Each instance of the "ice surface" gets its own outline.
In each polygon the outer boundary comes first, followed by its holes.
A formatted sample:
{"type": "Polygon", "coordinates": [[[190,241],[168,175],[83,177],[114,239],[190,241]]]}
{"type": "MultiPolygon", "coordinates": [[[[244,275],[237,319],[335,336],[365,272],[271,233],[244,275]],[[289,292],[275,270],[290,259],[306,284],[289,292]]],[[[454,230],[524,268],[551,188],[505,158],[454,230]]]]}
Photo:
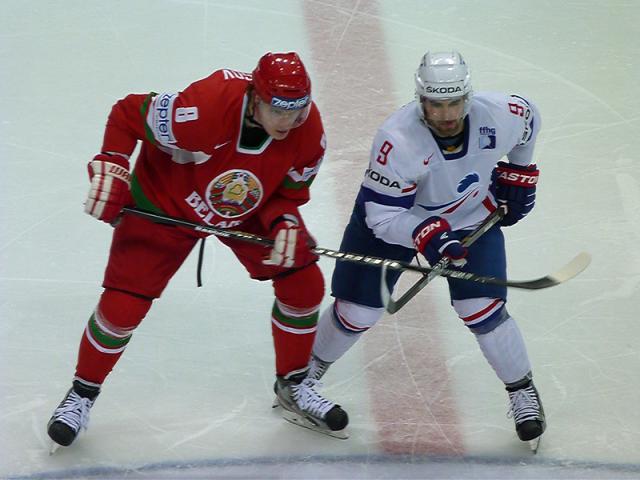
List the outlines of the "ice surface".
{"type": "MultiPolygon", "coordinates": [[[[0,160],[0,478],[640,478],[640,362],[638,308],[640,297],[640,194],[637,156],[640,146],[637,82],[640,72],[637,45],[640,3],[628,1],[453,2],[449,1],[165,1],[109,2],[4,1],[0,25],[0,160]],[[47,456],[46,421],[70,384],[80,334],[98,298],[111,229],[81,213],[87,185],[85,163],[98,151],[109,107],[129,92],[174,91],[222,66],[248,71],[263,52],[297,50],[308,65],[328,136],[328,153],[305,214],[320,245],[336,249],[362,175],[375,129],[390,112],[413,98],[413,71],[425,50],[461,49],[471,67],[475,91],[494,90],[523,94],[537,102],[544,119],[536,154],[541,171],[537,207],[526,221],[507,231],[510,276],[515,279],[536,277],[554,270],[583,249],[594,255],[590,268],[568,284],[540,292],[510,292],[509,307],[526,339],[550,426],[537,457],[515,436],[502,387],[450,307],[444,282],[435,282],[394,317],[387,317],[326,374],[324,393],[350,411],[351,439],[342,442],[291,426],[272,412],[273,357],[270,330],[271,286],[251,281],[223,245],[208,241],[202,289],[195,288],[195,259],[191,256],[137,332],[93,409],[90,428],[72,447],[47,456]]],[[[333,263],[321,260],[329,280],[333,263]]]]}

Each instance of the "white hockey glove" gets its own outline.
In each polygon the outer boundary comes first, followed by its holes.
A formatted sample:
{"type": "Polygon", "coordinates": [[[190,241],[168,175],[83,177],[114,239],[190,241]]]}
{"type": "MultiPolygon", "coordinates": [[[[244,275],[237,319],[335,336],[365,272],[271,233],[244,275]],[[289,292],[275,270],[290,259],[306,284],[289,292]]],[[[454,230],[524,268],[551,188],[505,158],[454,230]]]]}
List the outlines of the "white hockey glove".
{"type": "Polygon", "coordinates": [[[274,242],[269,257],[263,260],[263,264],[268,265],[278,266],[286,268],[299,268],[317,261],[318,257],[312,250],[317,244],[304,227],[301,227],[298,220],[295,216],[285,214],[275,220],[271,229],[270,235],[274,242]]]}
{"type": "Polygon", "coordinates": [[[124,206],[133,202],[129,187],[130,182],[129,163],[125,157],[116,154],[112,155],[104,153],[100,153],[88,164],[88,168],[91,185],[85,205],[85,212],[102,221],[111,224],[117,219],[124,206]]]}

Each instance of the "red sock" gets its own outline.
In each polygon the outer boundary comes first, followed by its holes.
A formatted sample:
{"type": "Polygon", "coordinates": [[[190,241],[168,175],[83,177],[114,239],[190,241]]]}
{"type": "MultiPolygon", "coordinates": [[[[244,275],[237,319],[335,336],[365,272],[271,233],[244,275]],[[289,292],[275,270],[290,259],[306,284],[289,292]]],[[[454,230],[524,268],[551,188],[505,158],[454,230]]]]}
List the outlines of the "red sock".
{"type": "Polygon", "coordinates": [[[308,364],[315,335],[320,305],[324,292],[324,280],[319,267],[315,263],[288,275],[273,280],[276,298],[272,312],[272,325],[276,362],[276,374],[282,376],[295,370],[305,368],[308,364]]]}
{"type": "Polygon", "coordinates": [[[102,384],[122,354],[131,337],[133,331],[143,319],[151,306],[151,300],[114,290],[106,289],[101,296],[99,303],[89,320],[81,339],[76,370],[76,376],[91,383],[102,384]]]}

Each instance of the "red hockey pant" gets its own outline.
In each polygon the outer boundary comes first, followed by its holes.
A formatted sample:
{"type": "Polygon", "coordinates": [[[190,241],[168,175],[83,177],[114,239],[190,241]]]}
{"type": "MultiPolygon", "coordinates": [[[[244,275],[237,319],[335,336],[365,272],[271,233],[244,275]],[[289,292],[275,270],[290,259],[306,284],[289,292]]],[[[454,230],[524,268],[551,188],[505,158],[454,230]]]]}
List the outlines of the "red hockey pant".
{"type": "MultiPolygon", "coordinates": [[[[92,383],[101,384],[117,362],[128,343],[132,333],[148,312],[154,299],[159,297],[172,277],[184,261],[199,239],[193,232],[181,228],[157,224],[138,217],[125,216],[115,229],[103,285],[105,289],[82,337],[76,370],[76,376],[92,383]]],[[[268,251],[267,247],[226,239],[219,239],[233,250],[252,278],[272,281],[276,297],[271,315],[277,374],[282,375],[307,366],[315,333],[318,311],[324,292],[324,280],[319,267],[314,263],[298,270],[287,270],[261,264],[268,251]]],[[[258,223],[249,221],[243,224],[243,229],[263,236],[267,234],[258,223]]]]}

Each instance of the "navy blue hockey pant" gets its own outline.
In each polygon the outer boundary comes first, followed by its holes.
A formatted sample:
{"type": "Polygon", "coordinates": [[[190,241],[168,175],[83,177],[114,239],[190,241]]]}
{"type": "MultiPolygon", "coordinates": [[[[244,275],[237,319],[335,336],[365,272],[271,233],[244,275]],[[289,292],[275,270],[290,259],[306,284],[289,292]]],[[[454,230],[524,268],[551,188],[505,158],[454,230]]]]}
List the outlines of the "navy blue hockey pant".
{"type": "MultiPolygon", "coordinates": [[[[378,308],[383,306],[380,296],[380,268],[346,261],[337,261],[332,278],[332,296],[347,301],[371,307],[378,308]]],[[[340,250],[348,252],[409,262],[416,253],[414,249],[387,243],[375,237],[371,229],[365,223],[363,206],[356,204],[342,239],[340,250]]],[[[506,279],[506,257],[503,233],[497,224],[470,246],[466,266],[460,269],[480,275],[506,279]]],[[[507,295],[506,288],[497,286],[447,278],[451,300],[458,300],[483,297],[498,298],[505,300],[507,295]]],[[[386,282],[392,292],[401,272],[394,270],[387,270],[386,282]]],[[[458,231],[462,238],[470,231],[458,231]]]]}

